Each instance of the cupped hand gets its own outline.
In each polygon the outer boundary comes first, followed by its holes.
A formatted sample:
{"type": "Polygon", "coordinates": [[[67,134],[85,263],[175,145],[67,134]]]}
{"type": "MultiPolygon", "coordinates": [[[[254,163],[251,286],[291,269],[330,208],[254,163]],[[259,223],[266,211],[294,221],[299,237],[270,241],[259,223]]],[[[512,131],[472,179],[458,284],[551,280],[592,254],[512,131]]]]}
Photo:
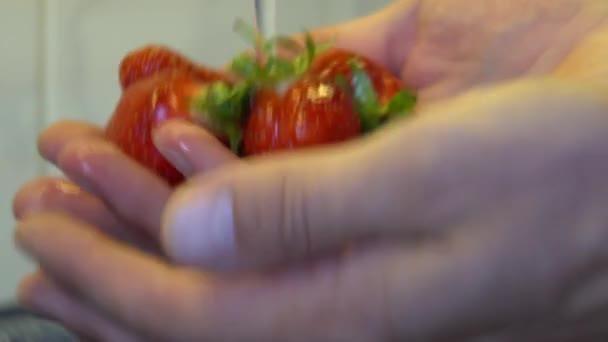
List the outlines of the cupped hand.
{"type": "Polygon", "coordinates": [[[608,190],[603,179],[608,169],[605,132],[608,127],[606,88],[550,80],[538,80],[478,91],[428,108],[425,115],[390,129],[368,141],[329,150],[264,159],[224,167],[195,178],[171,197],[164,215],[164,246],[178,266],[140,253],[125,244],[112,240],[79,217],[44,211],[28,215],[20,223],[16,236],[20,244],[45,270],[24,283],[21,294],[25,304],[106,341],[122,335],[133,339],[184,340],[373,340],[453,338],[502,333],[507,327],[525,331],[582,322],[608,309],[605,288],[608,234],[605,219],[608,190]],[[333,255],[312,261],[311,256],[333,255]]]}
{"type": "MultiPolygon", "coordinates": [[[[606,90],[600,84],[608,71],[598,61],[606,54],[605,7],[601,1],[465,2],[401,1],[371,17],[318,32],[319,38],[337,35],[339,45],[367,53],[402,75],[405,81],[420,92],[422,103],[415,118],[361,141],[345,145],[241,162],[200,173],[174,195],[162,187],[140,186],[139,199],[157,198],[157,206],[143,207],[140,222],[121,198],[122,187],[111,188],[113,178],[128,177],[141,181],[142,170],[119,169],[119,153],[107,160],[117,174],[100,176],[97,181],[79,181],[105,207],[103,217],[114,217],[121,225],[142,227],[156,237],[171,260],[150,257],[98,231],[106,226],[65,205],[36,207],[22,218],[16,236],[22,247],[39,262],[43,271],[27,279],[20,291],[23,302],[79,331],[106,340],[372,340],[449,338],[517,332],[546,335],[548,327],[576,327],[580,320],[606,311],[605,274],[607,257],[603,250],[607,237],[604,219],[606,190],[601,181],[605,168],[606,90]],[[108,182],[103,191],[96,182],[108,182]]],[[[200,158],[224,151],[218,147],[191,154],[200,158]]],[[[165,153],[180,152],[179,143],[167,141],[165,153]]]]}

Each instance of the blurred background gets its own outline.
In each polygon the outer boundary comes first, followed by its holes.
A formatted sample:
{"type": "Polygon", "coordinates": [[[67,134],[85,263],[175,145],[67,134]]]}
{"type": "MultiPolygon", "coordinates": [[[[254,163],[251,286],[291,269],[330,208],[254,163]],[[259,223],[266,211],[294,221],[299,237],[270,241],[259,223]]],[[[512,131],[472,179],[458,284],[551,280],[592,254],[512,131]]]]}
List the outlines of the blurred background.
{"type": "MultiPolygon", "coordinates": [[[[0,0],[0,97],[2,122],[0,128],[0,204],[3,209],[0,214],[0,304],[13,301],[15,287],[22,276],[34,268],[16,249],[13,242],[14,221],[11,209],[12,195],[23,183],[35,177],[56,172],[37,156],[35,138],[42,128],[60,119],[71,118],[102,124],[107,120],[119,97],[118,76],[118,63],[128,51],[148,43],[166,44],[197,60],[213,66],[222,66],[234,54],[247,47],[232,32],[233,21],[237,16],[252,22],[253,0],[0,0]]],[[[269,19],[279,32],[285,33],[337,23],[370,13],[388,4],[391,0],[270,0],[265,2],[265,13],[276,13],[276,20],[269,19]]]]}

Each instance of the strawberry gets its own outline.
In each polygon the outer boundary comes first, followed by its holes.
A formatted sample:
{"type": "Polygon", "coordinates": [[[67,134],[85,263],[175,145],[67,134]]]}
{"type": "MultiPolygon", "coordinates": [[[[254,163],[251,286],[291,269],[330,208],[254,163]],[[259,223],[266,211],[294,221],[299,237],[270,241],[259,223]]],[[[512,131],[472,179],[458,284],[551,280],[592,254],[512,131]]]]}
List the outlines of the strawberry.
{"type": "Polygon", "coordinates": [[[402,81],[398,78],[392,75],[386,68],[364,56],[342,49],[336,48],[331,48],[317,55],[310,66],[310,72],[318,74],[324,78],[344,77],[347,81],[352,83],[354,78],[359,71],[351,66],[351,61],[355,60],[359,63],[358,67],[364,71],[370,79],[377,94],[379,102],[384,104],[387,103],[405,87],[402,81]]]}
{"type": "Polygon", "coordinates": [[[221,80],[227,80],[227,76],[220,72],[197,64],[191,60],[174,50],[162,45],[147,45],[130,52],[124,57],[120,64],[119,75],[120,83],[123,90],[139,80],[150,76],[163,70],[173,68],[182,69],[191,73],[199,80],[209,82],[221,80]]]}
{"type": "Polygon", "coordinates": [[[246,156],[286,149],[291,149],[343,142],[374,130],[390,119],[409,112],[415,103],[416,97],[405,90],[400,80],[393,76],[383,67],[367,58],[345,50],[324,48],[315,44],[308,36],[305,49],[300,49],[294,58],[288,59],[275,53],[277,46],[294,50],[298,44],[286,37],[277,37],[261,43],[258,37],[241,22],[238,27],[247,38],[259,48],[256,55],[244,54],[234,59],[231,65],[232,72],[250,84],[253,98],[250,112],[246,115],[242,135],[242,151],[246,156]]]}
{"type": "Polygon", "coordinates": [[[198,67],[187,59],[165,48],[145,48],[126,57],[121,64],[121,81],[124,88],[121,98],[106,128],[106,136],[127,154],[174,185],[183,181],[183,176],[156,149],[152,140],[152,131],[163,121],[174,118],[181,118],[198,123],[230,146],[236,154],[247,156],[288,149],[294,149],[343,142],[374,131],[390,120],[410,113],[416,101],[416,96],[406,90],[401,81],[380,65],[365,57],[349,51],[316,45],[308,35],[304,49],[291,39],[279,36],[265,41],[254,31],[241,23],[237,28],[256,46],[256,54],[245,53],[232,60],[230,78],[225,74],[198,67]],[[279,47],[295,51],[295,57],[281,57],[275,52],[279,47]]]}
{"type": "Polygon", "coordinates": [[[181,69],[165,69],[134,83],[124,90],[112,116],[107,124],[105,131],[106,137],[128,155],[163,178],[171,185],[176,185],[183,181],[183,175],[166,160],[154,146],[152,135],[154,129],[165,120],[179,118],[195,122],[207,128],[221,140],[239,141],[238,130],[232,127],[240,126],[239,117],[247,95],[247,89],[239,86],[234,87],[222,81],[204,82],[187,70],[181,69]]]}
{"type": "Polygon", "coordinates": [[[258,91],[255,98],[244,130],[243,143],[243,151],[245,155],[259,154],[275,150],[318,145],[344,141],[359,136],[361,132],[361,124],[350,95],[335,82],[322,80],[311,75],[294,82],[283,94],[271,88],[263,88],[258,91]]]}

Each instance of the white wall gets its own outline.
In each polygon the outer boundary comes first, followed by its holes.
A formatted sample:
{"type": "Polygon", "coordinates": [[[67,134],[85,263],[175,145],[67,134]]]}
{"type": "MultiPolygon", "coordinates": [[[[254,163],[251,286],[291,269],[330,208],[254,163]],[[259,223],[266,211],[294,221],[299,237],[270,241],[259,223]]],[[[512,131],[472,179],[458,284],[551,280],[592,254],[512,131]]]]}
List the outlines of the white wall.
{"type": "MultiPolygon", "coordinates": [[[[47,124],[63,118],[76,118],[98,123],[104,123],[118,98],[117,63],[129,49],[151,42],[168,44],[190,56],[211,65],[221,66],[232,55],[245,47],[231,32],[233,19],[238,16],[249,19],[252,13],[250,1],[242,0],[21,0],[2,0],[0,4],[0,96],[2,124],[0,128],[0,205],[3,210],[0,215],[0,302],[12,299],[17,281],[33,266],[14,249],[13,236],[14,220],[10,211],[12,195],[21,184],[49,170],[36,154],[35,138],[39,130],[47,124]]],[[[391,0],[277,0],[278,26],[280,31],[292,31],[344,21],[383,6],[391,0]]]]}

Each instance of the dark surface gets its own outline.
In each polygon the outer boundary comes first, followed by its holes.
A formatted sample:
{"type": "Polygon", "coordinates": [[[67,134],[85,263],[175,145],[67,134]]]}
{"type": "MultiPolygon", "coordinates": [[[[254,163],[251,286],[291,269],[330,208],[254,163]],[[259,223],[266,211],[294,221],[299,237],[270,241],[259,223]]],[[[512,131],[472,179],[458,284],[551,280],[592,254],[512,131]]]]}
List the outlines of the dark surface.
{"type": "Polygon", "coordinates": [[[53,322],[38,317],[23,310],[16,306],[9,306],[0,309],[0,342],[68,342],[73,342],[77,341],[75,337],[59,325],[53,322]]]}

